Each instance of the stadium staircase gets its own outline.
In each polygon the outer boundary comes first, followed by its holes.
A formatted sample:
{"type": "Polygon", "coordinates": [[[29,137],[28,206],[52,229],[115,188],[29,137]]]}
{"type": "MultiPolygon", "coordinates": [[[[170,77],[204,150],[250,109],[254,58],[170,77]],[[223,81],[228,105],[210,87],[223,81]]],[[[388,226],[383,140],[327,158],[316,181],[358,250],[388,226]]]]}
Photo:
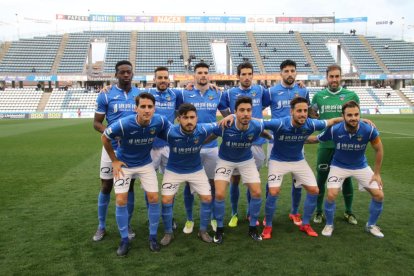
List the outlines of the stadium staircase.
{"type": "Polygon", "coordinates": [[[366,90],[371,97],[375,100],[377,104],[382,106],[385,104],[382,101],[373,90],[372,88],[366,88],[366,90]]]}
{"type": "Polygon", "coordinates": [[[402,91],[398,90],[394,90],[399,97],[406,103],[408,104],[406,105],[413,106],[414,106],[414,104],[402,91]]]}
{"type": "Polygon", "coordinates": [[[69,35],[68,33],[65,33],[62,38],[61,41],[60,45],[58,50],[51,70],[52,74],[57,74],[57,71],[66,47],[68,41],[69,35]]]}
{"type": "Polygon", "coordinates": [[[130,48],[129,61],[130,61],[132,65],[133,63],[135,66],[136,62],[136,53],[137,46],[138,32],[136,31],[131,31],[130,42],[130,48]]]}
{"type": "Polygon", "coordinates": [[[256,60],[260,73],[261,74],[267,73],[266,72],[261,56],[258,48],[256,42],[253,32],[250,31],[246,33],[249,40],[249,43],[251,43],[251,48],[256,60]]]}
{"type": "Polygon", "coordinates": [[[381,59],[373,48],[369,43],[365,36],[361,35],[357,35],[359,39],[368,50],[378,64],[384,71],[386,74],[390,74],[391,73],[390,71],[385,64],[381,59]]]}
{"type": "Polygon", "coordinates": [[[36,110],[36,112],[43,112],[47,104],[52,93],[43,93],[36,110]]]}
{"type": "Polygon", "coordinates": [[[12,43],[13,42],[5,42],[1,45],[0,52],[0,64],[2,60],[7,53],[12,43]]]}
{"type": "Polygon", "coordinates": [[[320,73],[309,51],[305,44],[305,43],[300,33],[299,32],[295,32],[295,36],[298,43],[302,49],[307,61],[310,65],[314,74],[318,74],[320,73]]]}
{"type": "Polygon", "coordinates": [[[186,61],[188,60],[189,56],[189,48],[188,43],[187,32],[185,31],[180,31],[180,37],[182,50],[183,56],[183,60],[186,61]]]}

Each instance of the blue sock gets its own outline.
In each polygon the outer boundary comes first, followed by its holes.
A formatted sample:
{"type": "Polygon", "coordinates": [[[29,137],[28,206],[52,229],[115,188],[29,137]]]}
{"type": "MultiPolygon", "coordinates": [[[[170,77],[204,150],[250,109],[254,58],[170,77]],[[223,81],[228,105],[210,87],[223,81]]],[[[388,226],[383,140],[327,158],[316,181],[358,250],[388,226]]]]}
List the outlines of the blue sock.
{"type": "Polygon", "coordinates": [[[260,211],[262,200],[261,198],[251,198],[251,200],[249,206],[250,218],[250,222],[249,226],[253,226],[256,227],[256,222],[257,222],[260,211]]]}
{"type": "Polygon", "coordinates": [[[309,194],[307,194],[304,204],[304,212],[302,220],[302,225],[304,225],[309,224],[310,220],[311,217],[316,207],[317,202],[318,194],[313,195],[309,194]]]}
{"type": "Polygon", "coordinates": [[[336,206],[335,201],[331,202],[330,203],[327,199],[325,202],[325,208],[326,224],[329,225],[333,225],[334,217],[336,206]]]}
{"type": "Polygon", "coordinates": [[[147,211],[149,207],[149,205],[148,198],[146,193],[144,190],[144,198],[146,203],[147,211]]]}
{"type": "Polygon", "coordinates": [[[193,221],[193,207],[194,197],[191,193],[190,187],[188,183],[185,186],[183,194],[184,196],[184,203],[186,211],[187,219],[187,220],[192,221],[193,221]]]}
{"type": "Polygon", "coordinates": [[[278,196],[273,196],[270,194],[267,195],[265,206],[265,210],[266,226],[272,226],[272,221],[274,214],[276,210],[277,205],[276,205],[278,198],[278,196]]]}
{"type": "Polygon", "coordinates": [[[293,183],[292,182],[291,197],[292,199],[291,212],[289,213],[294,214],[298,214],[298,209],[300,204],[302,192],[302,188],[301,187],[297,188],[295,187],[293,183]]]}
{"type": "Polygon", "coordinates": [[[213,185],[215,184],[211,185],[211,190],[212,200],[210,204],[210,215],[212,220],[215,220],[214,211],[215,194],[215,185],[213,185]]]}
{"type": "Polygon", "coordinates": [[[221,201],[217,200],[216,199],[214,204],[215,204],[214,208],[215,212],[215,217],[217,221],[217,227],[224,227],[223,224],[225,209],[225,201],[223,200],[221,201]]]}
{"type": "Polygon", "coordinates": [[[369,214],[368,225],[376,225],[377,221],[379,217],[382,212],[383,208],[383,204],[382,200],[381,202],[376,201],[373,199],[371,199],[371,202],[369,208],[369,214]]]}
{"type": "Polygon", "coordinates": [[[232,215],[234,215],[238,213],[238,202],[240,193],[239,189],[239,185],[237,184],[230,183],[230,196],[232,212],[232,215]]]}
{"type": "Polygon", "coordinates": [[[173,232],[172,227],[173,209],[173,204],[162,204],[162,218],[164,226],[164,229],[165,233],[171,233],[173,232]]]}
{"type": "Polygon", "coordinates": [[[122,239],[127,238],[128,238],[128,213],[127,206],[120,206],[116,205],[116,219],[118,226],[119,231],[122,239]]]}
{"type": "Polygon", "coordinates": [[[133,212],[134,212],[135,199],[135,195],[133,191],[132,192],[128,192],[128,200],[127,204],[128,214],[128,225],[130,225],[133,212]]]}
{"type": "Polygon", "coordinates": [[[149,232],[150,236],[155,236],[156,238],[157,232],[160,216],[160,204],[158,203],[149,203],[148,213],[149,225],[149,232]]]}
{"type": "Polygon", "coordinates": [[[101,229],[105,229],[106,225],[106,221],[107,211],[110,199],[110,194],[105,194],[101,192],[100,192],[98,196],[98,216],[99,226],[97,226],[101,229]]]}
{"type": "Polygon", "coordinates": [[[251,199],[251,195],[249,189],[246,190],[247,206],[247,212],[246,216],[249,217],[250,215],[250,209],[249,207],[251,199]]]}
{"type": "Polygon", "coordinates": [[[267,181],[265,188],[266,186],[266,199],[269,193],[269,186],[267,181]]]}
{"type": "Polygon", "coordinates": [[[207,230],[207,227],[210,221],[211,213],[211,202],[209,203],[205,202],[201,202],[200,211],[200,230],[205,231],[207,230]]]}

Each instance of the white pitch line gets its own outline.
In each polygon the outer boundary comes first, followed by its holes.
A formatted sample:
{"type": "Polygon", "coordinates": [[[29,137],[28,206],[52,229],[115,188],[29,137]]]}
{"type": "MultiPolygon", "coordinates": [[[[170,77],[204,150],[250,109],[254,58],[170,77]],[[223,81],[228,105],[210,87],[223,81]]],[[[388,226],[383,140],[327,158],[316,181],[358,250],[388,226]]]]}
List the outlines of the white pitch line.
{"type": "Polygon", "coordinates": [[[414,135],[403,133],[388,132],[386,131],[378,131],[381,133],[393,134],[398,135],[405,136],[414,137],[414,135]]]}
{"type": "Polygon", "coordinates": [[[414,136],[409,136],[411,137],[381,137],[381,140],[388,139],[414,139],[414,136]]]}

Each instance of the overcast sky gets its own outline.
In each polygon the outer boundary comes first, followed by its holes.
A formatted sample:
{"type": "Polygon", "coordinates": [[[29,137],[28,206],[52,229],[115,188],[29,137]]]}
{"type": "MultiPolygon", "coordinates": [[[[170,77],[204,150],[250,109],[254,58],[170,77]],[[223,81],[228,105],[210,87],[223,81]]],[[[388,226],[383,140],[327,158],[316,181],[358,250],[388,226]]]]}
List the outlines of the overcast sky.
{"type": "MultiPolygon", "coordinates": [[[[355,28],[359,34],[368,34],[385,37],[414,41],[414,0],[359,0],[337,1],[310,0],[306,1],[267,0],[247,1],[212,0],[204,1],[166,0],[148,1],[126,0],[122,1],[90,0],[86,1],[82,0],[50,0],[34,1],[20,0],[6,1],[2,0],[0,14],[0,41],[16,39],[20,37],[26,37],[74,31],[91,28],[96,29],[149,29],[160,28],[161,24],[148,24],[144,27],[142,23],[94,23],[55,20],[56,14],[81,15],[97,14],[128,15],[192,15],[279,16],[333,16],[337,18],[358,17],[368,16],[368,23],[340,24],[319,24],[314,26],[304,25],[298,26],[280,25],[271,27],[257,24],[254,26],[226,26],[227,31],[236,31],[243,27],[247,30],[265,31],[270,30],[282,31],[292,28],[296,30],[348,32],[350,28],[355,28]],[[393,21],[393,24],[376,24],[380,21],[393,21]]],[[[183,27],[172,24],[165,27],[170,30],[176,30],[183,27]]],[[[207,26],[197,28],[211,28],[207,26]]]]}

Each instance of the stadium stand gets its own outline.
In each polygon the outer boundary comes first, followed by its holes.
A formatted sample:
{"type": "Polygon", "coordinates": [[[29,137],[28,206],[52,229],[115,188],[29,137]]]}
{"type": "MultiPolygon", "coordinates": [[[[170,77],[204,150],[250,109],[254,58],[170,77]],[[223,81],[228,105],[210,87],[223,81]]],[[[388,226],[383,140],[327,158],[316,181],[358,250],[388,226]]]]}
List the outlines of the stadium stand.
{"type": "Polygon", "coordinates": [[[35,37],[32,39],[21,39],[17,41],[13,41],[10,47],[0,63],[0,72],[30,73],[51,73],[53,63],[63,35],[50,35],[45,37],[35,37]]]}
{"type": "Polygon", "coordinates": [[[370,44],[387,67],[389,68],[391,72],[414,71],[414,47],[413,43],[409,43],[404,41],[387,39],[382,38],[378,38],[367,36],[366,38],[370,44]]]}
{"type": "Polygon", "coordinates": [[[5,91],[0,91],[0,111],[5,112],[35,112],[39,104],[41,98],[43,94],[43,91],[37,91],[33,88],[24,88],[20,89],[14,88],[15,89],[6,88],[5,91]]]}
{"type": "Polygon", "coordinates": [[[414,103],[414,86],[406,86],[406,87],[401,89],[401,92],[410,100],[413,105],[414,103]]]}
{"type": "Polygon", "coordinates": [[[304,54],[298,43],[294,34],[282,33],[267,33],[258,32],[254,33],[259,50],[266,70],[266,72],[280,72],[279,66],[283,60],[289,59],[294,60],[297,64],[297,71],[302,72],[311,73],[312,71],[310,66],[305,64],[308,63],[304,54]]]}
{"type": "Polygon", "coordinates": [[[173,73],[185,71],[183,60],[179,58],[183,53],[181,48],[181,44],[179,32],[138,32],[138,40],[137,40],[135,72],[138,73],[153,73],[156,66],[168,66],[170,72],[173,73]]]}
{"type": "Polygon", "coordinates": [[[66,112],[76,112],[79,108],[83,111],[94,111],[96,98],[98,94],[85,92],[85,89],[81,88],[72,88],[67,91],[61,90],[54,90],[46,106],[44,111],[47,112],[59,111],[66,112]]]}

